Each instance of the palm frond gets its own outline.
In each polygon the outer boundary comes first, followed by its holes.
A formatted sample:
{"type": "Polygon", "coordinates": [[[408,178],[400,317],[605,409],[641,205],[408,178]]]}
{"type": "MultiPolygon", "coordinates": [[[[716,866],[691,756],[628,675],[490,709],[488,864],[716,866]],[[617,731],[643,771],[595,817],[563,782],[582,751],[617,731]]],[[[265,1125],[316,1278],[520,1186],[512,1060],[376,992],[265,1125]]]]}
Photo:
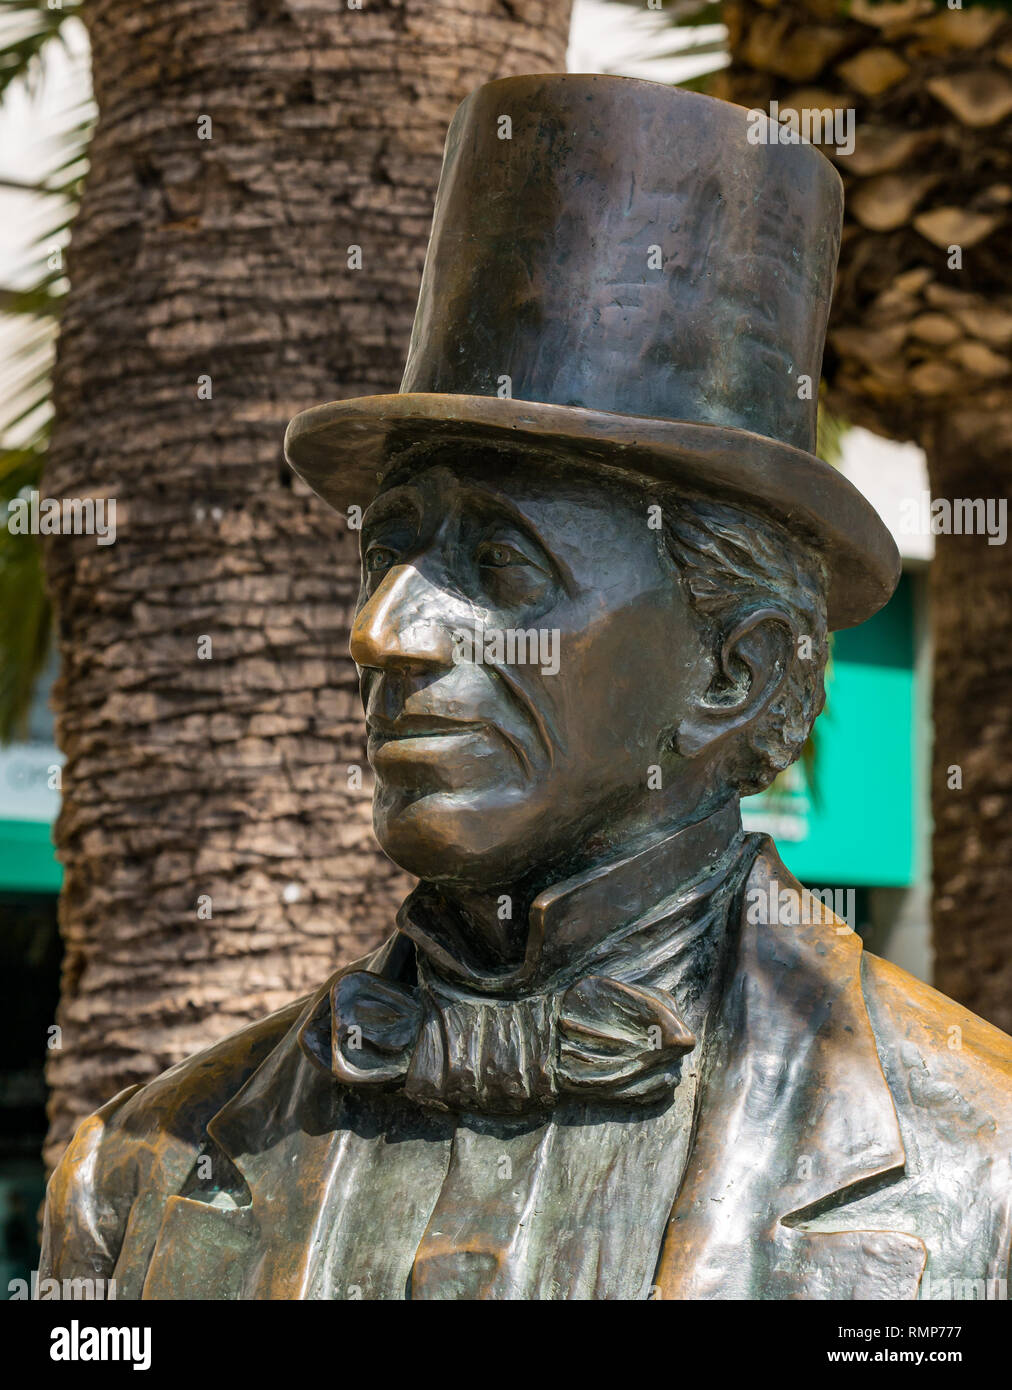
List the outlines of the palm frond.
{"type": "Polygon", "coordinates": [[[51,8],[42,0],[0,0],[0,99],[13,84],[23,82],[32,93],[45,67],[47,47],[54,42],[63,44],[67,23],[79,16],[82,0],[64,0],[59,8],[51,8]]]}
{"type": "Polygon", "coordinates": [[[654,80],[669,81],[682,88],[705,91],[711,79],[729,60],[726,29],[723,24],[723,5],[705,0],[667,0],[662,10],[644,10],[642,0],[606,0],[595,8],[601,13],[614,10],[613,26],[619,42],[615,59],[603,70],[616,75],[647,77],[654,80]],[[627,20],[624,14],[635,6],[639,13],[627,20]],[[674,63],[676,75],[670,73],[674,63]]]}
{"type": "MultiPolygon", "coordinates": [[[[87,93],[46,116],[49,149],[37,179],[2,178],[0,188],[50,211],[30,233],[20,264],[8,271],[8,284],[0,288],[0,316],[5,354],[0,392],[4,404],[0,416],[0,744],[21,735],[26,727],[34,689],[47,664],[51,641],[52,614],[45,589],[40,542],[36,536],[11,533],[6,524],[10,500],[40,486],[52,422],[51,375],[57,323],[68,288],[61,258],[53,255],[65,247],[81,194],[95,112],[87,79],[87,93]]],[[[50,9],[45,0],[0,0],[0,102],[19,89],[35,100],[43,89],[50,56],[60,47],[70,52],[86,80],[87,64],[82,43],[69,44],[70,25],[81,9],[80,0],[63,0],[60,8],[50,9]]]]}

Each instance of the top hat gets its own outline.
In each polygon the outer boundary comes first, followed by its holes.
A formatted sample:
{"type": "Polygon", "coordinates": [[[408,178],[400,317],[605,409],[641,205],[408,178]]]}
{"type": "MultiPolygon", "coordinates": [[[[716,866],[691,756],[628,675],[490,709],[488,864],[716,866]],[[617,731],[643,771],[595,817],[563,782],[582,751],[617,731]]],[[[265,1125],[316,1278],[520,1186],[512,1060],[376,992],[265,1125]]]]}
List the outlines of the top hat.
{"type": "Polygon", "coordinates": [[[618,77],[550,74],[502,79],[477,88],[459,107],[449,131],[407,362],[399,393],[336,401],[301,412],[289,424],[284,448],[290,465],[320,496],[339,508],[368,502],[408,448],[429,443],[541,446],[559,459],[628,471],[760,510],[819,548],[829,566],[828,622],[833,629],[860,623],[886,603],[898,580],[899,556],[891,535],[868,502],[842,475],[814,455],[818,384],[842,220],[842,184],[828,160],[811,145],[762,141],[763,128],[742,107],[660,84],[618,77]]]}

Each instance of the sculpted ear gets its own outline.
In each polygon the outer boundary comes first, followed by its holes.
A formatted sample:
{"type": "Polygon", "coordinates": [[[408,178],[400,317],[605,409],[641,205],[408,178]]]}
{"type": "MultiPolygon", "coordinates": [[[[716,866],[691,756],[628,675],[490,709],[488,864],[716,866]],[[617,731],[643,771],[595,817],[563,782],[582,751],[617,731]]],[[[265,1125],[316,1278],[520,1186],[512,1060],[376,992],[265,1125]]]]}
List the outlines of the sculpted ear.
{"type": "Polygon", "coordinates": [[[709,688],[692,713],[682,720],[675,736],[675,747],[683,757],[693,757],[756,721],[777,696],[789,674],[796,651],[798,634],[793,623],[780,608],[766,607],[751,611],[727,633],[721,647],[718,668],[709,688]]]}

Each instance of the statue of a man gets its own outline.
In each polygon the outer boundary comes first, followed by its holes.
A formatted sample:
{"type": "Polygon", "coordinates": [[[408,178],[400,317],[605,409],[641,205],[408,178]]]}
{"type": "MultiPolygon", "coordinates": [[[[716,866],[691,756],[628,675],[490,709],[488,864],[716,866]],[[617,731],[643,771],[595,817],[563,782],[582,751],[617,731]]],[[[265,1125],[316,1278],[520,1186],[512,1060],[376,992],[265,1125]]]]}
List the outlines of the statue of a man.
{"type": "Polygon", "coordinates": [[[462,104],[450,132],[402,393],[319,406],[293,420],[285,447],[295,471],[361,527],[362,586],[350,647],[361,674],[378,841],[418,881],[380,950],[334,975],[318,992],[114,1100],[82,1126],[49,1186],[45,1274],[114,1276],[120,1297],[334,1299],[913,1298],[983,1280],[1004,1291],[1012,1229],[1012,1040],[863,948],[858,937],[795,882],[767,837],[743,834],[738,803],[798,758],[822,704],[828,631],[867,619],[893,592],[899,559],[889,534],[859,492],[814,455],[817,386],[840,229],[842,196],[838,175],[813,147],[763,140],[743,109],[683,91],[617,78],[543,75],[490,83],[462,104]]]}

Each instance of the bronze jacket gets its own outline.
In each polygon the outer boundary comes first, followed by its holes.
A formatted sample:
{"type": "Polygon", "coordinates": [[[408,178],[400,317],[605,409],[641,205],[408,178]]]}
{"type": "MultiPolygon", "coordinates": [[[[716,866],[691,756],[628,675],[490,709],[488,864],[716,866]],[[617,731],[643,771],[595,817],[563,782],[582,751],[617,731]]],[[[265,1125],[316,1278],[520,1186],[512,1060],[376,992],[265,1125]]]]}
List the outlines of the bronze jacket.
{"type": "MultiPolygon", "coordinates": [[[[859,938],[831,914],[818,911],[766,841],[752,865],[748,887],[764,891],[771,879],[796,896],[808,925],[772,927],[750,923],[744,909],[713,1038],[715,1054],[698,1097],[692,1147],[660,1247],[652,1296],[668,1299],[824,1299],[1007,1298],[1012,1230],[1012,1039],[897,968],[863,951],[859,938]]],[[[169,1070],[147,1086],[126,1089],[81,1125],[48,1186],[41,1277],[114,1277],[119,1298],[305,1298],[325,1203],[334,1203],[335,1136],[321,1120],[336,1082],[308,1060],[298,1036],[334,983],[169,1070]],[[196,1183],[198,1160],[216,1181],[196,1183]]],[[[384,949],[363,963],[383,973],[384,949]]]]}

